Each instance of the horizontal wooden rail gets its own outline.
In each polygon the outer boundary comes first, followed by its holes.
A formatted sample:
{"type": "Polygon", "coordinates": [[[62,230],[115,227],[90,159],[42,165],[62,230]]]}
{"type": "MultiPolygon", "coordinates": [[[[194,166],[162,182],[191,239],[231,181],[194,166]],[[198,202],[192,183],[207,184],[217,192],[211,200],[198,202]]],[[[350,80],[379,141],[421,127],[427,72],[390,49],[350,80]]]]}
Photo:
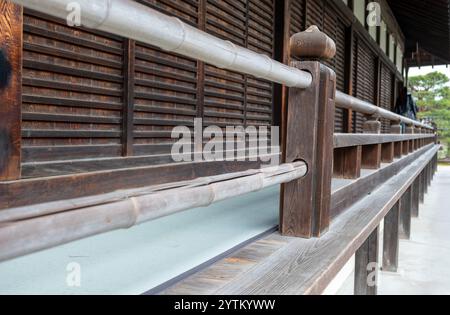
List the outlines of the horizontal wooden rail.
{"type": "Polygon", "coordinates": [[[341,92],[337,91],[336,94],[336,106],[340,108],[348,109],[370,116],[387,119],[393,122],[398,122],[404,123],[407,125],[423,128],[427,130],[434,131],[434,128],[425,124],[419,122],[397,114],[367,102],[351,96],[341,92]]]}
{"type": "MultiPolygon", "coordinates": [[[[201,295],[243,295],[247,294],[256,295],[278,294],[283,295],[314,294],[321,294],[339,272],[351,258],[366,242],[389,212],[424,170],[428,168],[434,161],[438,149],[438,145],[431,145],[412,159],[408,159],[400,169],[378,182],[360,202],[352,204],[343,214],[333,221],[330,227],[329,232],[320,238],[308,239],[285,237],[275,233],[247,246],[225,259],[221,260],[166,289],[162,294],[201,295]],[[228,275],[218,282],[216,277],[224,274],[228,275]]],[[[335,191],[333,195],[339,193],[335,191]]]]}
{"type": "MultiPolygon", "coordinates": [[[[168,16],[138,2],[129,0],[113,1],[91,0],[78,0],[77,3],[83,13],[80,18],[83,26],[99,30],[155,46],[169,52],[175,53],[211,64],[217,67],[251,75],[291,87],[305,88],[311,85],[312,79],[311,75],[307,72],[287,66],[264,55],[239,46],[229,41],[225,41],[189,25],[176,18],[168,16]]],[[[31,9],[63,19],[67,19],[67,8],[74,0],[11,0],[15,3],[31,9]]]]}
{"type": "Polygon", "coordinates": [[[104,196],[99,196],[77,200],[63,200],[59,202],[28,207],[4,210],[0,212],[0,261],[11,259],[87,237],[119,229],[125,229],[141,223],[153,220],[189,209],[200,207],[207,207],[213,203],[296,180],[307,174],[307,165],[303,162],[294,162],[273,167],[223,175],[215,177],[204,178],[157,187],[149,187],[131,191],[121,191],[104,196]]]}
{"type": "Polygon", "coordinates": [[[343,148],[357,146],[369,145],[376,144],[393,143],[406,141],[428,139],[434,139],[436,135],[424,134],[343,134],[339,133],[334,135],[334,148],[343,148]]]}

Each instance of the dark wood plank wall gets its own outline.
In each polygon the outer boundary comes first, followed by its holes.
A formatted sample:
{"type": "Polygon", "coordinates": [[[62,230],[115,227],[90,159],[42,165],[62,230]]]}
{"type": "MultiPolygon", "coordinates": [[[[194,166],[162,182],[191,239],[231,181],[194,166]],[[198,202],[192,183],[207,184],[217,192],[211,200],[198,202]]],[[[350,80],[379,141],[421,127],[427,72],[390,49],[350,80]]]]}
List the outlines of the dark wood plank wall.
{"type": "MultiPolygon", "coordinates": [[[[336,71],[337,79],[337,89],[341,91],[346,91],[345,81],[346,75],[346,57],[348,46],[346,46],[346,37],[350,34],[349,29],[352,22],[337,8],[333,1],[311,0],[289,0],[289,16],[287,17],[290,36],[296,33],[304,30],[312,25],[316,25],[336,42],[337,49],[337,53],[334,59],[326,62],[325,63],[336,71]]],[[[377,91],[377,65],[376,61],[377,55],[374,49],[369,45],[376,45],[368,42],[371,40],[359,33],[361,26],[358,31],[355,31],[352,37],[353,43],[352,87],[353,95],[357,97],[375,104],[377,100],[377,94],[380,93],[380,104],[383,108],[392,109],[391,105],[392,101],[393,89],[392,81],[395,75],[391,67],[386,66],[385,62],[381,60],[382,66],[382,74],[380,91],[377,91]]],[[[346,119],[344,111],[336,108],[335,127],[336,132],[346,132],[345,123],[346,119]]],[[[363,115],[354,112],[351,123],[352,132],[361,133],[365,119],[363,115]]],[[[389,123],[383,120],[383,132],[389,133],[389,123]]]]}
{"type": "Polygon", "coordinates": [[[37,161],[66,160],[85,158],[98,158],[108,156],[120,156],[122,151],[121,144],[121,121],[123,105],[123,40],[117,37],[77,28],[68,27],[64,22],[25,9],[24,18],[23,79],[23,95],[22,114],[23,162],[37,161]]]}
{"type": "MultiPolygon", "coordinates": [[[[274,86],[271,82],[220,69],[174,54],[170,54],[143,43],[132,43],[132,51],[128,40],[85,29],[67,27],[63,22],[26,9],[24,24],[24,52],[23,153],[23,162],[66,160],[90,158],[169,154],[173,140],[171,136],[172,128],[180,125],[192,127],[196,118],[203,118],[205,126],[216,125],[223,127],[230,125],[271,126],[273,117],[272,110],[274,103],[274,86]]],[[[210,0],[139,0],[139,2],[167,14],[179,17],[185,22],[217,36],[274,58],[274,0],[228,0],[224,1],[210,0]]]]}
{"type": "MultiPolygon", "coordinates": [[[[376,75],[377,71],[376,62],[376,55],[371,51],[369,47],[359,36],[355,36],[355,41],[354,48],[355,52],[354,69],[354,96],[362,100],[375,104],[376,102],[376,75]]],[[[363,125],[365,121],[365,117],[359,113],[355,113],[353,117],[354,119],[353,124],[354,132],[359,133],[363,133],[363,125]]]]}
{"type": "MultiPolygon", "coordinates": [[[[68,27],[65,22],[25,9],[23,21],[23,54],[22,163],[46,162],[131,156],[167,156],[163,161],[170,162],[168,154],[174,140],[170,138],[172,127],[180,125],[193,126],[194,118],[204,118],[204,126],[245,125],[270,126],[274,119],[274,108],[279,108],[280,99],[276,98],[273,83],[217,68],[174,54],[169,54],[151,46],[92,30],[68,27]]],[[[144,4],[176,17],[214,35],[270,56],[275,57],[275,5],[277,0],[223,0],[138,0],[144,4]]],[[[285,2],[288,7],[285,18],[288,22],[286,32],[291,35],[315,24],[336,41],[337,57],[326,63],[337,72],[337,89],[346,91],[347,45],[351,20],[334,1],[310,0],[293,0],[285,2]]],[[[354,44],[352,92],[355,96],[371,102],[376,102],[376,52],[358,28],[353,37],[354,44]]],[[[381,68],[380,105],[389,109],[393,93],[393,65],[381,68]]],[[[335,132],[345,132],[346,114],[337,108],[335,132]]],[[[352,122],[354,132],[361,132],[364,118],[356,113],[352,122]]],[[[383,123],[383,131],[389,131],[388,122],[383,123]]]]}

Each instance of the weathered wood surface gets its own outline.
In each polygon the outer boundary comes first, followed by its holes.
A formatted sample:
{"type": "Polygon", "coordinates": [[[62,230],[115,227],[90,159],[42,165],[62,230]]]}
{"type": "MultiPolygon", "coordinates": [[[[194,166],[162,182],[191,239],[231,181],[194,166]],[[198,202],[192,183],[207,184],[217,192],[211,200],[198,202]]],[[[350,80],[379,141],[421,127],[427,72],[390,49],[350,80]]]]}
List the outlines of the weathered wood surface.
{"type": "Polygon", "coordinates": [[[382,145],[380,144],[374,144],[376,145],[371,145],[363,146],[362,153],[362,168],[365,169],[379,169],[381,165],[382,151],[382,145]]]}
{"type": "Polygon", "coordinates": [[[414,182],[414,183],[412,186],[412,216],[413,218],[417,218],[419,217],[420,199],[420,175],[414,182]]]}
{"type": "Polygon", "coordinates": [[[367,195],[363,201],[356,204],[338,218],[331,224],[329,232],[320,238],[306,239],[283,237],[276,233],[250,245],[238,251],[234,254],[183,280],[166,290],[161,294],[186,294],[190,295],[201,294],[212,295],[235,294],[255,294],[259,295],[272,294],[321,294],[335,276],[379,225],[381,221],[394,206],[437,151],[438,147],[430,147],[423,155],[417,158],[394,177],[387,181],[378,189],[376,194],[367,195]]]}
{"type": "Polygon", "coordinates": [[[295,161],[302,160],[306,162],[309,170],[307,176],[301,179],[282,186],[281,203],[280,230],[283,235],[311,238],[319,235],[328,228],[331,190],[332,164],[329,159],[333,154],[334,108],[334,95],[336,88],[336,81],[334,72],[317,62],[296,62],[292,65],[302,70],[306,70],[313,75],[313,85],[307,89],[290,89],[285,129],[283,133],[284,137],[283,142],[284,149],[283,158],[283,163],[291,163],[295,161]],[[298,133],[298,126],[302,126],[303,132],[298,133]]]}
{"type": "Polygon", "coordinates": [[[124,41],[124,62],[123,66],[124,80],[124,98],[122,116],[122,141],[123,149],[122,156],[132,156],[134,153],[133,149],[134,143],[134,123],[135,81],[135,64],[136,44],[134,40],[126,39],[124,41]]]}
{"type": "Polygon", "coordinates": [[[400,227],[399,231],[400,239],[402,239],[409,240],[411,236],[412,202],[412,189],[410,186],[400,200],[400,220],[399,227],[400,227]]]}
{"type": "Polygon", "coordinates": [[[362,150],[362,146],[356,146],[354,147],[342,148],[334,150],[334,156],[333,160],[334,170],[334,178],[352,179],[356,179],[361,176],[362,150]]]}
{"type": "Polygon", "coordinates": [[[379,265],[378,267],[379,245],[379,229],[378,226],[356,252],[355,257],[355,272],[354,291],[355,295],[377,295],[378,283],[377,285],[378,277],[378,273],[379,265]]]}
{"type": "Polygon", "coordinates": [[[395,144],[391,142],[390,143],[386,143],[382,144],[382,155],[381,157],[382,163],[391,163],[394,161],[395,157],[395,144]]]}
{"type": "Polygon", "coordinates": [[[386,165],[377,171],[366,171],[368,174],[339,188],[333,192],[331,205],[331,214],[333,218],[335,218],[352,205],[363,198],[377,187],[396,174],[400,172],[430,149],[433,145],[429,145],[412,154],[404,157],[388,165],[386,165]]]}
{"type": "Polygon", "coordinates": [[[340,133],[334,135],[334,147],[337,148],[349,147],[361,145],[367,145],[388,143],[392,142],[396,143],[405,141],[413,139],[430,139],[434,136],[427,134],[364,134],[338,134],[340,133]]]}
{"type": "Polygon", "coordinates": [[[386,216],[384,222],[383,252],[383,263],[382,267],[383,271],[392,272],[397,272],[398,268],[399,256],[399,228],[400,212],[399,203],[396,203],[386,216]]]}
{"type": "Polygon", "coordinates": [[[5,0],[0,0],[0,180],[15,180],[20,178],[21,169],[20,165],[21,161],[21,117],[22,95],[22,40],[23,36],[22,31],[23,11],[22,7],[5,0]]]}
{"type": "Polygon", "coordinates": [[[0,183],[0,209],[15,207],[66,199],[70,199],[107,193],[117,190],[129,189],[187,180],[203,177],[236,172],[251,169],[257,169],[261,167],[260,162],[227,162],[219,161],[217,162],[185,163],[150,166],[86,173],[74,175],[69,175],[23,180],[0,183]]]}

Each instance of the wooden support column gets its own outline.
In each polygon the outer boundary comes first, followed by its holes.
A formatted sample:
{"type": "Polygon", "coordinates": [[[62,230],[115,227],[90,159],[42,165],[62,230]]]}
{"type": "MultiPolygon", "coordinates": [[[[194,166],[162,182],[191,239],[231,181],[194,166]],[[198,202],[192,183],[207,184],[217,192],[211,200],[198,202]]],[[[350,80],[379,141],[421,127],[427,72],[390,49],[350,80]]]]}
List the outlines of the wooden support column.
{"type": "Polygon", "coordinates": [[[428,182],[428,186],[431,186],[432,180],[432,163],[430,160],[430,163],[428,165],[428,178],[427,176],[428,182]]]}
{"type": "Polygon", "coordinates": [[[425,178],[424,171],[422,171],[419,177],[419,195],[420,203],[422,204],[424,203],[425,189],[425,178]]]}
{"type": "Polygon", "coordinates": [[[23,35],[23,11],[22,7],[5,0],[0,0],[0,181],[6,181],[20,179],[21,175],[21,117],[22,95],[22,57],[23,35]]]}
{"type": "MultiPolygon", "coordinates": [[[[353,95],[354,90],[353,83],[353,78],[354,56],[354,23],[348,27],[346,31],[345,48],[345,69],[344,73],[345,93],[349,95],[353,95]]],[[[344,132],[349,133],[353,133],[353,114],[352,110],[344,109],[343,118],[344,132]]]]}
{"type": "Polygon", "coordinates": [[[399,248],[399,230],[400,214],[399,203],[397,203],[390,211],[385,218],[384,223],[383,253],[383,265],[382,267],[383,271],[392,272],[397,272],[398,268],[399,248]]]}
{"type": "MultiPolygon", "coordinates": [[[[420,145],[420,139],[416,139],[415,142],[415,150],[419,150],[421,146],[420,145]]],[[[421,133],[421,128],[418,127],[418,128],[413,129],[415,130],[415,134],[420,135],[421,133]]]]}
{"type": "Polygon", "coordinates": [[[338,178],[351,179],[356,179],[361,176],[362,148],[361,146],[355,146],[357,147],[352,147],[335,149],[334,154],[334,158],[333,162],[334,168],[334,177],[338,178]]]}
{"type": "MultiPolygon", "coordinates": [[[[408,153],[413,153],[414,151],[414,142],[413,140],[409,140],[408,142],[407,140],[408,146],[408,153]]],[[[413,135],[414,133],[414,127],[412,126],[408,126],[407,125],[405,134],[413,135]]]]}
{"type": "Polygon", "coordinates": [[[135,40],[125,39],[124,42],[124,94],[122,126],[122,145],[123,149],[122,156],[133,156],[134,134],[134,104],[135,96],[134,98],[135,72],[135,40]]]}
{"type": "Polygon", "coordinates": [[[399,227],[400,227],[399,231],[400,239],[404,239],[409,240],[411,235],[411,228],[412,206],[412,188],[410,187],[401,198],[400,201],[400,222],[399,227]]]}
{"type": "Polygon", "coordinates": [[[402,146],[402,155],[408,155],[410,151],[409,148],[409,141],[403,141],[402,146]]]}
{"type": "Polygon", "coordinates": [[[388,143],[382,144],[382,162],[385,163],[391,163],[394,161],[395,155],[395,146],[393,142],[392,143],[388,143]]]}
{"type": "MultiPolygon", "coordinates": [[[[285,129],[283,133],[283,161],[289,163],[300,160],[305,161],[308,166],[308,174],[303,178],[282,186],[281,202],[280,230],[283,235],[309,238],[315,236],[319,236],[328,230],[330,221],[331,184],[333,169],[330,159],[333,155],[334,145],[334,126],[336,79],[334,71],[316,61],[292,62],[293,67],[307,71],[312,74],[313,82],[309,88],[305,89],[290,88],[289,93],[289,101],[287,107],[287,115],[285,129]]],[[[308,31],[294,35],[292,39],[291,54],[301,60],[310,57],[331,59],[335,53],[335,46],[333,41],[315,27],[311,27],[308,31]],[[319,49],[325,47],[324,51],[319,49]],[[328,46],[332,43],[332,47],[328,46]]]]}
{"type": "MultiPolygon", "coordinates": [[[[362,155],[362,168],[369,169],[379,169],[381,166],[382,148],[382,144],[376,144],[370,145],[363,146],[362,155]]],[[[364,124],[364,133],[369,134],[381,134],[381,123],[378,119],[378,117],[368,117],[367,121],[364,124]]]]}
{"type": "MultiPolygon", "coordinates": [[[[394,145],[394,157],[397,158],[401,158],[403,154],[403,142],[395,142],[394,145]]],[[[400,124],[396,123],[392,125],[391,126],[391,133],[394,134],[401,134],[402,132],[402,128],[400,124]]]]}
{"type": "Polygon", "coordinates": [[[412,186],[412,211],[411,209],[412,214],[411,214],[413,218],[418,218],[419,216],[420,193],[420,179],[421,178],[417,177],[414,182],[412,186]]]}
{"type": "Polygon", "coordinates": [[[376,229],[358,250],[356,253],[355,277],[355,281],[354,285],[355,295],[377,295],[378,266],[379,246],[379,228],[377,227],[376,229]]]}

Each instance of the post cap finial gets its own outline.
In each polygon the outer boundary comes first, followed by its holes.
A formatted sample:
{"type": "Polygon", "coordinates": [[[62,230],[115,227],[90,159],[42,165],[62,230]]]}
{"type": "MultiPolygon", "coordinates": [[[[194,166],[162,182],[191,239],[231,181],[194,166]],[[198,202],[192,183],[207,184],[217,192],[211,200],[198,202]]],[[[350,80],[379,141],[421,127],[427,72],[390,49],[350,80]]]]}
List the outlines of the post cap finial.
{"type": "Polygon", "coordinates": [[[313,25],[314,26],[309,27],[306,31],[295,34],[291,37],[290,44],[291,55],[298,58],[303,58],[326,59],[326,60],[331,59],[335,56],[336,52],[336,45],[334,41],[328,36],[325,33],[321,32],[317,26],[313,25]]]}

